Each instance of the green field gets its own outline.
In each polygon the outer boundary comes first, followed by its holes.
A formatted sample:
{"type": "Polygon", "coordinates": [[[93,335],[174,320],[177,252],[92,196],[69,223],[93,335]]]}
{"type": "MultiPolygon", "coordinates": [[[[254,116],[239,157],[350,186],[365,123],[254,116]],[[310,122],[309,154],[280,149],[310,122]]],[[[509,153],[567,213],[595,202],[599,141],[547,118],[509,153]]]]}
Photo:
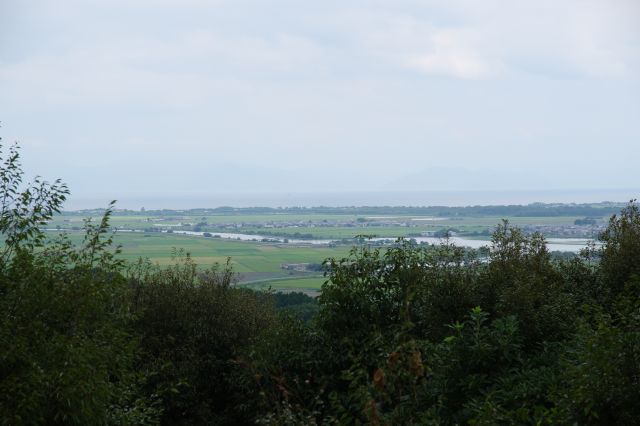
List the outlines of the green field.
{"type": "MultiPolygon", "coordinates": [[[[183,235],[157,231],[166,230],[229,233],[295,239],[305,237],[334,240],[351,239],[358,235],[368,235],[389,238],[408,237],[445,230],[452,230],[469,238],[487,239],[490,232],[504,218],[519,227],[534,226],[545,227],[551,231],[573,226],[575,220],[585,216],[576,214],[528,216],[471,215],[462,210],[450,211],[448,217],[404,213],[390,214],[368,212],[366,207],[349,214],[336,209],[336,213],[311,211],[307,213],[281,211],[274,209],[271,213],[236,211],[220,214],[180,210],[148,212],[115,211],[110,219],[111,227],[122,230],[145,230],[154,232],[117,232],[115,242],[123,247],[122,258],[135,261],[140,256],[160,265],[173,264],[172,253],[177,249],[184,249],[200,267],[204,268],[217,263],[224,263],[229,258],[241,284],[257,288],[317,290],[325,280],[316,272],[284,270],[281,264],[320,263],[328,257],[345,257],[350,249],[350,242],[335,247],[269,243],[183,235]]],[[[90,214],[98,221],[101,211],[59,214],[49,223],[48,228],[68,231],[73,239],[79,242],[84,217],[90,214]]]]}
{"type": "Polygon", "coordinates": [[[285,278],[265,281],[263,282],[253,282],[245,284],[240,284],[258,290],[265,290],[270,288],[277,291],[300,291],[311,294],[317,294],[322,285],[326,280],[326,278],[321,276],[313,276],[311,277],[299,277],[285,278]]]}
{"type": "MultiPolygon", "coordinates": [[[[245,215],[207,215],[177,214],[164,217],[145,215],[119,215],[116,211],[111,219],[111,225],[119,227],[131,226],[136,229],[152,226],[155,224],[174,225],[185,221],[194,222],[205,221],[212,225],[230,223],[288,222],[326,221],[351,221],[355,220],[359,217],[366,217],[366,215],[317,214],[267,214],[245,215]]],[[[83,216],[75,214],[63,214],[55,217],[51,223],[54,225],[81,225],[83,216]]]]}
{"type": "MultiPolygon", "coordinates": [[[[346,239],[361,235],[372,235],[392,238],[403,237],[453,228],[462,233],[481,232],[494,227],[504,218],[499,216],[442,218],[425,221],[421,216],[389,216],[403,223],[402,225],[388,225],[380,226],[365,215],[300,214],[214,215],[196,216],[198,215],[145,216],[119,215],[115,213],[111,219],[111,225],[116,228],[141,230],[150,228],[191,230],[196,223],[207,223],[199,229],[211,232],[225,232],[296,238],[296,234],[309,234],[318,239],[346,239]],[[346,226],[342,223],[351,221],[356,225],[346,226]],[[320,222],[322,226],[317,225],[309,226],[311,222],[320,222]],[[231,224],[240,226],[232,228],[222,226],[231,224]],[[357,224],[357,219],[366,220],[357,224]]],[[[564,226],[571,225],[580,216],[554,216],[550,217],[506,217],[513,225],[564,226]]],[[[82,227],[82,217],[78,215],[59,215],[48,225],[52,228],[75,229],[82,227]]]]}
{"type": "MultiPolygon", "coordinates": [[[[270,285],[275,288],[318,289],[323,282],[318,277],[318,272],[306,273],[291,272],[281,268],[282,263],[320,263],[328,257],[343,257],[349,252],[349,247],[308,247],[273,245],[265,243],[185,236],[174,234],[150,233],[116,233],[114,243],[122,246],[122,258],[129,261],[134,261],[139,258],[148,258],[154,263],[161,265],[170,265],[176,261],[171,257],[175,249],[184,249],[200,267],[205,268],[217,263],[224,263],[230,256],[233,268],[242,282],[259,282],[261,288],[266,288],[270,285]]],[[[83,235],[79,232],[70,232],[69,237],[78,245],[83,235]]],[[[49,232],[52,237],[56,232],[49,232]]]]}
{"type": "MultiPolygon", "coordinates": [[[[280,235],[287,235],[292,236],[296,233],[305,234],[310,234],[319,239],[334,239],[353,238],[358,235],[374,235],[380,237],[388,237],[392,238],[405,237],[423,232],[436,231],[450,228],[454,228],[462,232],[479,232],[485,229],[495,227],[504,218],[498,217],[485,217],[479,218],[448,219],[429,221],[425,223],[418,220],[411,221],[409,226],[374,226],[366,224],[356,227],[304,227],[271,229],[267,230],[248,226],[244,227],[242,232],[252,234],[263,234],[270,232],[280,235]]],[[[516,226],[527,225],[570,225],[579,217],[538,217],[534,218],[524,217],[509,217],[509,222],[516,226]]]]}

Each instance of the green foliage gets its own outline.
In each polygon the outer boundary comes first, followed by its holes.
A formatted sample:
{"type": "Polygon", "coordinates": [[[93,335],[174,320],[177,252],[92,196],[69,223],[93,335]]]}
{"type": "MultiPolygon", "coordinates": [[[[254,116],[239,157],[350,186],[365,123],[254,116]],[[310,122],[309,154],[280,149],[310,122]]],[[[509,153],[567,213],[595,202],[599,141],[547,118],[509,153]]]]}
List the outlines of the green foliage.
{"type": "Polygon", "coordinates": [[[145,388],[147,393],[158,395],[162,402],[162,424],[244,424],[251,419],[252,400],[242,383],[240,372],[243,368],[238,358],[242,351],[257,340],[264,330],[270,329],[276,320],[270,295],[232,287],[234,276],[229,263],[201,272],[188,254],[176,251],[176,265],[163,269],[141,262],[131,274],[131,284],[135,292],[133,304],[137,316],[135,327],[141,338],[142,357],[140,367],[148,376],[145,388]]]}
{"type": "Polygon", "coordinates": [[[315,299],[302,292],[292,292],[286,293],[278,292],[273,295],[275,300],[276,307],[280,308],[298,305],[314,303],[315,299]]]}
{"type": "Polygon", "coordinates": [[[566,386],[558,396],[564,415],[585,424],[612,424],[629,425],[636,424],[640,416],[640,407],[637,400],[640,395],[640,277],[632,276],[624,290],[617,296],[612,309],[607,310],[596,306],[592,321],[582,323],[563,356],[562,364],[565,372],[562,379],[566,386]]]}
{"type": "Polygon", "coordinates": [[[473,256],[464,250],[447,243],[435,248],[420,246],[401,240],[399,245],[383,252],[378,248],[363,246],[353,249],[349,257],[339,260],[329,259],[329,281],[323,287],[319,301],[321,305],[320,318],[321,326],[326,332],[343,338],[348,337],[356,341],[374,333],[393,334],[398,327],[410,326],[416,336],[437,338],[443,334],[447,323],[461,319],[472,306],[473,280],[477,276],[480,265],[473,256]]]}
{"type": "Polygon", "coordinates": [[[119,273],[120,264],[108,249],[109,239],[102,238],[108,229],[109,208],[99,225],[85,224],[85,244],[77,249],[63,236],[43,249],[45,238],[40,228],[60,207],[66,193],[66,187],[57,181],[52,186],[39,179],[21,189],[22,176],[17,148],[12,147],[1,169],[3,199],[0,227],[4,240],[0,281],[0,424],[93,424],[119,420],[127,416],[154,421],[154,411],[149,407],[136,407],[135,402],[144,399],[137,395],[130,400],[122,397],[122,390],[136,387],[136,378],[131,374],[135,353],[135,342],[130,332],[129,322],[131,318],[127,304],[128,291],[125,280],[119,273]]]}
{"type": "Polygon", "coordinates": [[[621,292],[632,275],[640,275],[640,209],[633,199],[619,214],[611,217],[608,227],[600,234],[599,238],[603,245],[600,252],[601,258],[600,263],[604,281],[607,283],[614,295],[621,292]]]}
{"type": "Polygon", "coordinates": [[[477,303],[498,317],[514,315],[519,319],[525,339],[525,344],[534,345],[544,341],[556,341],[564,338],[571,331],[576,309],[572,295],[563,283],[561,275],[551,260],[542,235],[537,233],[530,236],[524,235],[520,229],[509,226],[507,220],[497,227],[492,237],[492,246],[489,263],[479,285],[482,296],[477,303]]]}
{"type": "Polygon", "coordinates": [[[62,204],[69,192],[65,184],[57,179],[52,185],[38,177],[31,182],[23,185],[24,175],[20,161],[19,148],[17,144],[10,146],[7,153],[3,153],[3,147],[0,142],[0,154],[4,157],[0,165],[0,233],[4,242],[0,252],[0,268],[6,268],[18,250],[32,251],[34,248],[42,246],[45,236],[41,229],[52,217],[56,213],[60,212],[62,204]]]}
{"type": "Polygon", "coordinates": [[[319,310],[319,307],[315,299],[301,292],[294,292],[286,293],[278,292],[273,295],[276,308],[289,313],[303,321],[307,322],[313,319],[317,314],[319,310]]]}
{"type": "Polygon", "coordinates": [[[458,424],[485,425],[504,424],[636,424],[640,423],[640,210],[633,201],[612,219],[600,238],[603,246],[586,249],[579,257],[553,261],[540,234],[528,235],[504,222],[496,228],[487,262],[478,260],[475,253],[444,243],[434,248],[402,240],[388,250],[368,246],[365,236],[345,259],[327,259],[324,289],[317,302],[302,293],[285,295],[237,288],[231,262],[200,270],[187,252],[174,250],[174,265],[163,268],[143,260],[127,265],[119,258],[109,226],[113,203],[106,209],[100,222],[84,221],[84,239],[76,247],[65,234],[48,243],[42,228],[60,207],[68,191],[59,180],[51,185],[39,179],[24,186],[17,146],[12,146],[0,166],[0,230],[4,242],[0,254],[0,424],[270,424],[274,425],[323,424],[423,425],[458,424]]]}
{"type": "Polygon", "coordinates": [[[284,314],[280,319],[246,355],[246,365],[250,368],[249,373],[255,384],[260,398],[260,415],[257,420],[261,424],[313,424],[320,422],[326,409],[325,390],[333,387],[337,377],[325,373],[333,370],[335,373],[334,349],[326,339],[311,326],[305,324],[291,315],[284,314]]]}
{"type": "Polygon", "coordinates": [[[262,379],[267,406],[273,410],[261,419],[268,424],[570,424],[634,424],[640,417],[637,408],[640,360],[638,353],[639,307],[635,249],[640,225],[636,220],[637,209],[631,204],[619,219],[612,220],[602,250],[588,249],[579,257],[553,262],[541,235],[527,235],[503,222],[495,231],[488,263],[479,262],[471,255],[446,243],[432,250],[402,241],[394,248],[384,251],[364,245],[353,249],[346,259],[328,259],[328,280],[319,299],[320,315],[308,328],[292,325],[260,342],[268,348],[253,363],[260,377],[278,378],[271,381],[262,379]],[[305,388],[295,387],[306,377],[312,377],[305,388]],[[624,291],[617,290],[616,280],[627,283],[624,291]],[[617,295],[613,304],[603,294],[617,295]]]}

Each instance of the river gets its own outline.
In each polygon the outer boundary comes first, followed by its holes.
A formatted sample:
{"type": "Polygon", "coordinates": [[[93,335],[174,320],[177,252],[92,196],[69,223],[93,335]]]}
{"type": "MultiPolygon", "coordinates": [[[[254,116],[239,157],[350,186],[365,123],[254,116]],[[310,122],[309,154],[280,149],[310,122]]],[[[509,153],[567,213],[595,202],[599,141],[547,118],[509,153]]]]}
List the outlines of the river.
{"type": "MultiPolygon", "coordinates": [[[[260,241],[267,240],[271,242],[284,243],[286,239],[289,244],[322,245],[327,245],[336,241],[328,239],[298,239],[275,236],[251,234],[225,233],[210,232],[213,236],[219,238],[246,241],[260,241]]],[[[547,241],[547,246],[550,251],[559,251],[572,252],[576,253],[587,246],[589,239],[569,238],[549,238],[547,241]]],[[[459,246],[470,247],[476,249],[486,246],[490,246],[491,241],[485,240],[472,239],[461,237],[450,237],[450,242],[459,246]]],[[[442,239],[435,237],[413,237],[411,238],[420,243],[437,244],[441,243],[442,239]]],[[[204,232],[173,230],[171,233],[194,236],[204,236],[204,232]]],[[[394,238],[388,237],[386,238],[373,238],[374,241],[394,240],[394,238]]],[[[161,231],[166,233],[168,231],[161,231]]]]}

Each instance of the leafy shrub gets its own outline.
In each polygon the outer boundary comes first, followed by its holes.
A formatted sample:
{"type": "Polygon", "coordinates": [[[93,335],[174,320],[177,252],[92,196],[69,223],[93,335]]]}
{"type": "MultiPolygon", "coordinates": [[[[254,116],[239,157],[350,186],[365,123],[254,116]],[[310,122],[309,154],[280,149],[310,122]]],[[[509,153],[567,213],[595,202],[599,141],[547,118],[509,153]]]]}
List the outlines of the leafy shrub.
{"type": "Polygon", "coordinates": [[[243,385],[238,358],[241,352],[259,339],[263,332],[273,326],[275,315],[270,295],[232,287],[234,276],[229,263],[200,272],[188,254],[178,252],[176,265],[162,269],[141,262],[132,277],[131,284],[135,291],[133,305],[137,316],[135,327],[141,337],[142,362],[140,367],[149,374],[145,391],[161,398],[163,411],[162,424],[244,424],[251,419],[252,400],[243,385]]]}
{"type": "Polygon", "coordinates": [[[607,228],[600,234],[599,239],[602,243],[600,254],[600,266],[603,278],[613,293],[613,296],[621,292],[632,275],[640,275],[640,209],[633,199],[619,214],[611,217],[607,228]]]}
{"type": "Polygon", "coordinates": [[[60,208],[68,192],[65,186],[58,181],[51,185],[40,179],[21,188],[23,178],[17,146],[12,146],[0,169],[2,203],[0,207],[0,230],[4,241],[0,263],[0,424],[91,424],[135,418],[141,423],[153,422],[157,414],[150,401],[137,394],[137,379],[132,371],[135,343],[129,326],[131,316],[127,305],[128,289],[120,271],[122,265],[109,249],[111,238],[107,236],[110,208],[98,225],[86,220],[84,244],[77,249],[63,236],[45,247],[46,237],[41,228],[60,208]],[[136,396],[123,398],[124,390],[136,389],[136,396]]]}

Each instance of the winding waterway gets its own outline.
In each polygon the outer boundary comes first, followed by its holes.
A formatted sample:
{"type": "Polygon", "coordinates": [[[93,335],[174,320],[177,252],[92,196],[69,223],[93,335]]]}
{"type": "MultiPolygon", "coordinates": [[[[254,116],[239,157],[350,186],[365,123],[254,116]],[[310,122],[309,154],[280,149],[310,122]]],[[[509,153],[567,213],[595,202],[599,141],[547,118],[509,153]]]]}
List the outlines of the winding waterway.
{"type": "MultiPolygon", "coordinates": [[[[244,241],[264,241],[282,243],[288,242],[289,244],[322,245],[327,245],[335,242],[338,240],[322,239],[298,239],[265,235],[209,232],[216,238],[230,239],[244,241]]],[[[547,238],[547,246],[550,251],[563,251],[576,253],[585,248],[590,240],[577,238],[547,238]]],[[[476,249],[487,246],[490,246],[491,242],[487,240],[470,239],[462,237],[449,237],[450,242],[459,246],[470,247],[476,249]]],[[[418,243],[438,244],[442,242],[442,239],[435,237],[411,237],[418,243]]],[[[204,232],[173,230],[171,233],[194,236],[204,236],[204,232]]],[[[394,240],[394,238],[388,237],[386,238],[373,238],[374,241],[394,240]]],[[[161,231],[165,233],[168,231],[161,231]]]]}
{"type": "MultiPolygon", "coordinates": [[[[297,245],[327,245],[343,241],[335,239],[298,239],[278,236],[216,232],[204,232],[177,230],[162,230],[161,233],[170,233],[189,236],[200,237],[204,237],[205,233],[211,234],[213,238],[217,238],[242,241],[266,242],[297,245]]],[[[581,238],[547,238],[547,248],[551,251],[560,251],[577,253],[584,248],[585,248],[590,240],[581,238]]],[[[491,245],[491,241],[454,236],[449,238],[449,241],[455,245],[477,249],[491,245]]],[[[418,243],[439,244],[444,240],[436,237],[410,237],[418,243]]],[[[144,230],[121,229],[117,229],[117,232],[134,233],[144,233],[144,230]]],[[[393,241],[397,238],[391,237],[378,237],[371,240],[376,241],[393,241]]],[[[55,229],[44,229],[47,231],[54,232],[58,232],[61,230],[55,229]]]]}

